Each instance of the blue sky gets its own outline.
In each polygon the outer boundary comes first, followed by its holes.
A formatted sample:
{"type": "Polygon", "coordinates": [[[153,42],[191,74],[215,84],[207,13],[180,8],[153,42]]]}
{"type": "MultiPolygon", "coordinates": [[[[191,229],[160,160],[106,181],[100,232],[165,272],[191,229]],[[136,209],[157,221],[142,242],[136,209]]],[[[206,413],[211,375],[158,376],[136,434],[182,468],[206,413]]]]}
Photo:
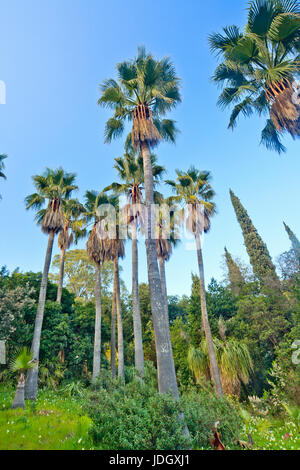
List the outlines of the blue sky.
{"type": "MultiPolygon", "coordinates": [[[[157,151],[159,162],[168,169],[168,178],[173,178],[175,168],[186,169],[192,164],[201,169],[212,171],[218,214],[213,221],[211,233],[205,239],[204,253],[207,281],[213,276],[222,280],[221,262],[225,244],[233,255],[248,261],[241,233],[229,199],[229,187],[239,196],[274,258],[291,246],[281,223],[284,219],[296,233],[300,234],[300,224],[298,212],[300,190],[299,185],[299,143],[287,138],[285,142],[289,150],[283,157],[268,151],[259,145],[260,132],[263,123],[259,119],[241,120],[235,132],[227,131],[228,114],[215,107],[219,90],[209,81],[217,62],[210,54],[207,38],[210,33],[230,24],[244,25],[246,16],[246,0],[216,0],[212,2],[169,0],[109,0],[0,0],[0,80],[5,81],[7,89],[7,104],[0,106],[0,153],[7,153],[7,181],[0,181],[1,203],[0,265],[6,265],[11,270],[19,266],[21,270],[42,271],[47,240],[33,221],[34,212],[25,212],[24,197],[33,191],[31,176],[43,172],[46,166],[53,168],[62,165],[66,171],[77,172],[81,197],[88,188],[100,190],[117,178],[112,167],[114,158],[122,154],[122,140],[106,146],[103,142],[103,128],[110,113],[96,105],[99,94],[98,85],[104,79],[115,75],[115,63],[135,56],[138,45],[144,44],[156,57],[171,56],[182,82],[182,103],[172,114],[181,131],[176,145],[161,144],[157,151]]],[[[175,252],[167,265],[168,293],[172,295],[190,294],[191,272],[197,272],[196,254],[181,245],[175,252]]],[[[130,246],[128,242],[126,259],[123,263],[123,278],[130,289],[130,246]]],[[[146,264],[144,246],[140,242],[140,281],[146,281],[146,264]]]]}

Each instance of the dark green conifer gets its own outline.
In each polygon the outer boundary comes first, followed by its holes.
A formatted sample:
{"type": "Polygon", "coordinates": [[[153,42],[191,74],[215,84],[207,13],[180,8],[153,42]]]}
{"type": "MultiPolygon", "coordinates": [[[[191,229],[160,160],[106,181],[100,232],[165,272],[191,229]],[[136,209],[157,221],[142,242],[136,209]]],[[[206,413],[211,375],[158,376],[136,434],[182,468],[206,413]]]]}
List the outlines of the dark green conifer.
{"type": "Polygon", "coordinates": [[[272,260],[266,245],[261,238],[253,224],[247,212],[236,195],[230,189],[230,196],[237,219],[241,227],[247,252],[250,258],[250,262],[254,273],[262,284],[269,285],[274,281],[279,282],[272,260]]]}
{"type": "Polygon", "coordinates": [[[228,277],[230,284],[230,286],[231,290],[234,295],[239,295],[241,289],[245,282],[244,278],[238,265],[234,260],[231,255],[225,247],[225,257],[226,263],[228,270],[228,277]]]}
{"type": "Polygon", "coordinates": [[[300,260],[300,242],[296,236],[293,232],[289,227],[289,226],[284,223],[286,222],[283,222],[285,229],[287,233],[292,244],[292,247],[298,259],[299,258],[300,260]]]}

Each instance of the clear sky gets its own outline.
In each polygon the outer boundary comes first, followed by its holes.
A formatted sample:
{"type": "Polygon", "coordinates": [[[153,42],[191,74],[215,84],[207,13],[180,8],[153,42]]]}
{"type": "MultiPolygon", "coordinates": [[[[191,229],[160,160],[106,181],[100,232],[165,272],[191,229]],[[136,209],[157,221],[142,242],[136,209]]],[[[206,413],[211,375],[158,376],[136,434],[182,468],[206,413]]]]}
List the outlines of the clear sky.
{"type": "MultiPolygon", "coordinates": [[[[143,45],[157,57],[171,56],[182,81],[182,103],[172,114],[181,131],[176,145],[162,144],[157,149],[158,161],[168,169],[168,178],[173,178],[175,168],[186,169],[191,165],[212,171],[218,214],[213,221],[211,233],[206,237],[204,251],[207,281],[213,276],[220,280],[222,276],[221,263],[225,245],[233,255],[248,261],[242,237],[229,199],[229,187],[239,196],[274,258],[290,247],[282,223],[283,219],[300,236],[299,203],[299,174],[300,166],[299,143],[287,138],[285,142],[289,151],[282,157],[258,145],[263,122],[258,119],[241,120],[235,132],[227,130],[228,115],[216,107],[218,91],[210,80],[217,61],[210,54],[207,38],[210,33],[230,24],[244,25],[246,16],[246,0],[216,0],[209,2],[194,0],[59,0],[0,0],[0,79],[7,84],[7,104],[0,106],[0,153],[7,153],[7,181],[0,181],[1,202],[0,265],[6,265],[11,270],[19,266],[21,270],[42,271],[47,239],[33,221],[34,213],[25,211],[23,198],[34,190],[30,176],[43,172],[46,166],[53,168],[62,165],[65,170],[77,172],[81,197],[87,189],[102,189],[117,178],[112,167],[114,158],[122,154],[122,140],[106,146],[103,142],[103,128],[109,112],[98,107],[96,103],[99,96],[98,84],[104,79],[115,75],[115,63],[136,56],[137,45],[143,45]]],[[[183,243],[175,252],[167,266],[168,293],[172,295],[190,294],[191,272],[197,272],[196,252],[185,250],[183,243]]],[[[123,263],[123,277],[129,289],[131,280],[130,260],[130,246],[128,242],[127,249],[128,254],[123,263]]],[[[141,242],[140,281],[146,281],[145,249],[141,242]]]]}

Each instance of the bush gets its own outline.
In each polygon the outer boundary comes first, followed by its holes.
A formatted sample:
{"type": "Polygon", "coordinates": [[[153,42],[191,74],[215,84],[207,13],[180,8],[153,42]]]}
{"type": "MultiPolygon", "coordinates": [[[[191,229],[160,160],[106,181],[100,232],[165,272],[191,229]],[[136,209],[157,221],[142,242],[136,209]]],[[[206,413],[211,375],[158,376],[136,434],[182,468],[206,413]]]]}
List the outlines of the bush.
{"type": "Polygon", "coordinates": [[[210,448],[209,441],[212,434],[212,429],[215,423],[219,420],[218,431],[220,432],[222,441],[225,446],[231,448],[235,446],[239,436],[241,425],[241,420],[237,411],[227,398],[220,399],[212,392],[206,391],[202,389],[193,389],[184,393],[181,399],[181,404],[184,412],[185,420],[191,435],[192,443],[192,447],[196,449],[210,448]]]}
{"type": "Polygon", "coordinates": [[[203,447],[210,448],[209,440],[215,422],[220,421],[219,428],[225,445],[233,445],[239,434],[240,420],[237,413],[233,407],[226,399],[220,400],[211,392],[186,392],[180,403],[168,395],[160,395],[157,390],[152,368],[147,366],[144,382],[135,377],[127,384],[119,379],[112,380],[108,374],[103,373],[90,396],[85,410],[93,420],[93,425],[90,432],[96,447],[101,449],[118,450],[178,450],[203,447]],[[190,430],[190,438],[184,435],[185,422],[190,430]],[[184,411],[185,421],[178,417],[184,411]]]}
{"type": "Polygon", "coordinates": [[[95,445],[99,448],[113,450],[141,450],[172,449],[177,450],[189,448],[190,442],[184,434],[184,422],[179,419],[180,411],[179,403],[168,395],[159,395],[152,377],[154,372],[147,366],[146,375],[144,382],[132,375],[132,371],[126,374],[126,379],[131,381],[127,384],[121,379],[111,379],[109,373],[102,372],[97,384],[94,388],[98,389],[91,393],[88,405],[86,407],[86,411],[93,420],[93,425],[90,432],[95,445]]]}

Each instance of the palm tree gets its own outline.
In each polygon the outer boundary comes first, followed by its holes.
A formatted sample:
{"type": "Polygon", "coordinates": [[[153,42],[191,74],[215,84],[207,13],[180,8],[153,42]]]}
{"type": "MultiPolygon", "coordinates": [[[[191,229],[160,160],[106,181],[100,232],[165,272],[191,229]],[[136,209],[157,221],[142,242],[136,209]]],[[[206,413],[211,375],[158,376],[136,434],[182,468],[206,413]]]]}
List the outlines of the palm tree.
{"type": "Polygon", "coordinates": [[[203,260],[200,236],[203,232],[208,232],[210,228],[210,218],[215,214],[215,205],[212,201],[214,193],[209,182],[211,178],[209,171],[200,171],[193,167],[186,172],[176,171],[177,176],[176,181],[169,180],[165,182],[170,185],[176,194],[175,201],[184,203],[188,209],[188,214],[186,222],[187,230],[191,232],[195,237],[197,252],[200,282],[200,291],[203,329],[205,333],[209,356],[211,372],[217,394],[222,397],[222,388],[210,326],[207,312],[203,260]]]}
{"type": "MultiPolygon", "coordinates": [[[[119,258],[124,258],[125,255],[124,240],[122,239],[121,228],[123,214],[120,210],[118,195],[113,195],[108,196],[109,204],[114,208],[115,214],[115,218],[112,230],[105,226],[105,232],[107,248],[106,255],[106,260],[112,260],[114,265],[113,301],[112,316],[112,342],[111,349],[113,349],[115,342],[114,334],[115,310],[117,314],[118,347],[118,376],[124,379],[125,378],[124,363],[124,345],[123,328],[122,311],[120,287],[119,262],[119,258]]],[[[111,363],[113,376],[114,374],[114,368],[115,364],[111,363]]],[[[112,358],[115,362],[115,357],[112,358]]]]}
{"type": "Polygon", "coordinates": [[[32,369],[36,367],[36,363],[33,360],[33,353],[28,348],[24,347],[17,351],[17,352],[13,358],[10,363],[10,368],[12,372],[17,372],[19,373],[17,390],[15,396],[14,400],[11,409],[20,408],[26,409],[25,402],[24,388],[25,382],[25,375],[27,371],[32,369]]]}
{"type": "MultiPolygon", "coordinates": [[[[36,217],[37,222],[41,227],[43,233],[48,234],[48,242],[40,290],[33,337],[31,349],[34,356],[34,360],[38,363],[39,357],[40,343],[44,312],[48,277],[52,254],[54,238],[63,228],[64,224],[64,217],[62,209],[63,201],[70,199],[72,192],[79,188],[74,184],[76,175],[73,173],[67,173],[61,168],[54,170],[47,168],[43,175],[37,175],[33,176],[33,181],[37,192],[30,195],[25,198],[26,209],[33,209],[38,210],[36,217]],[[46,210],[42,207],[47,204],[46,210]]],[[[25,387],[25,394],[26,398],[35,400],[37,395],[38,385],[38,366],[28,371],[25,387]]]]}
{"type": "Polygon", "coordinates": [[[179,240],[179,229],[182,222],[182,216],[178,217],[176,209],[172,203],[172,198],[164,199],[161,193],[155,192],[155,202],[164,208],[168,206],[169,215],[167,218],[164,209],[159,210],[157,223],[156,240],[156,251],[159,263],[160,273],[161,287],[164,299],[165,312],[168,319],[168,305],[167,288],[165,268],[165,263],[170,259],[172,252],[172,248],[178,244],[179,240]]]}
{"type": "Polygon", "coordinates": [[[83,219],[79,219],[80,215],[84,212],[84,208],[77,199],[70,199],[65,201],[63,205],[63,212],[65,220],[64,227],[59,234],[58,239],[58,246],[61,251],[59,271],[59,278],[57,294],[57,301],[60,305],[61,302],[64,274],[65,254],[72,244],[74,240],[74,234],[75,236],[75,241],[77,244],[78,239],[83,238],[86,233],[83,219]]]}
{"type": "MultiPolygon", "coordinates": [[[[142,332],[140,308],[139,297],[138,274],[138,251],[137,236],[139,225],[143,219],[143,210],[142,206],[143,200],[142,192],[144,184],[143,160],[140,155],[136,156],[136,152],[127,152],[123,157],[114,159],[116,163],[114,167],[117,171],[120,179],[122,183],[114,182],[103,191],[113,190],[117,194],[125,194],[128,199],[128,219],[131,229],[132,251],[132,302],[134,331],[135,353],[135,366],[141,377],[144,375],[144,360],[142,336],[142,332]]],[[[157,165],[155,156],[151,155],[152,168],[154,181],[155,185],[165,170],[162,166],[157,165]]]]}
{"type": "MultiPolygon", "coordinates": [[[[253,371],[253,362],[247,346],[245,343],[234,338],[222,341],[214,337],[214,342],[216,349],[216,356],[221,376],[222,386],[225,394],[233,394],[239,396],[240,394],[241,383],[247,386],[250,376],[253,371]]],[[[210,371],[207,345],[206,341],[202,341],[199,350],[190,344],[188,351],[187,360],[190,368],[195,377],[197,383],[201,383],[202,378],[210,379],[210,371]]]]}
{"type": "Polygon", "coordinates": [[[240,31],[238,27],[232,26],[224,28],[222,33],[212,34],[209,39],[211,50],[219,55],[222,61],[218,66],[213,77],[214,82],[223,86],[223,91],[219,98],[218,103],[221,107],[234,106],[230,119],[229,128],[234,129],[237,123],[237,119],[241,114],[249,118],[255,111],[258,115],[269,114],[266,125],[262,132],[261,141],[268,149],[273,149],[280,153],[286,150],[281,141],[281,137],[284,132],[290,133],[292,137],[300,135],[300,101],[298,96],[299,88],[294,82],[300,67],[299,57],[300,47],[300,9],[298,0],[252,0],[248,9],[248,20],[244,32],[240,31]]]}
{"type": "Polygon", "coordinates": [[[101,235],[103,229],[102,218],[99,211],[100,206],[107,203],[107,197],[102,193],[98,193],[95,191],[87,191],[85,195],[85,214],[86,222],[93,221],[93,226],[87,244],[87,251],[89,258],[95,263],[95,302],[96,306],[95,323],[94,345],[93,366],[93,371],[92,380],[95,382],[100,373],[101,363],[101,319],[102,315],[101,296],[101,264],[105,261],[107,252],[107,245],[105,240],[101,235]]]}
{"type": "MultiPolygon", "coordinates": [[[[0,156],[0,178],[6,179],[6,176],[4,172],[5,168],[5,166],[4,159],[7,158],[7,155],[3,154],[1,155],[0,156]]],[[[1,200],[1,196],[0,194],[0,198],[1,200]]]]}
{"type": "Polygon", "coordinates": [[[164,304],[157,261],[155,240],[152,236],[153,223],[152,218],[153,194],[153,179],[150,148],[158,144],[161,139],[174,142],[176,131],[174,121],[161,118],[180,101],[179,82],[172,64],[169,59],[155,60],[151,54],[147,54],[144,48],[139,48],[137,58],[117,64],[118,80],[106,80],[101,87],[102,95],[98,102],[101,106],[108,107],[114,110],[114,116],[107,121],[105,132],[105,141],[109,142],[122,134],[127,120],[133,121],[131,137],[133,147],[140,150],[143,160],[146,209],[146,243],[148,274],[156,346],[159,392],[164,393],[172,392],[173,396],[178,397],[178,392],[171,343],[169,337],[169,327],[164,311],[164,304]]]}

